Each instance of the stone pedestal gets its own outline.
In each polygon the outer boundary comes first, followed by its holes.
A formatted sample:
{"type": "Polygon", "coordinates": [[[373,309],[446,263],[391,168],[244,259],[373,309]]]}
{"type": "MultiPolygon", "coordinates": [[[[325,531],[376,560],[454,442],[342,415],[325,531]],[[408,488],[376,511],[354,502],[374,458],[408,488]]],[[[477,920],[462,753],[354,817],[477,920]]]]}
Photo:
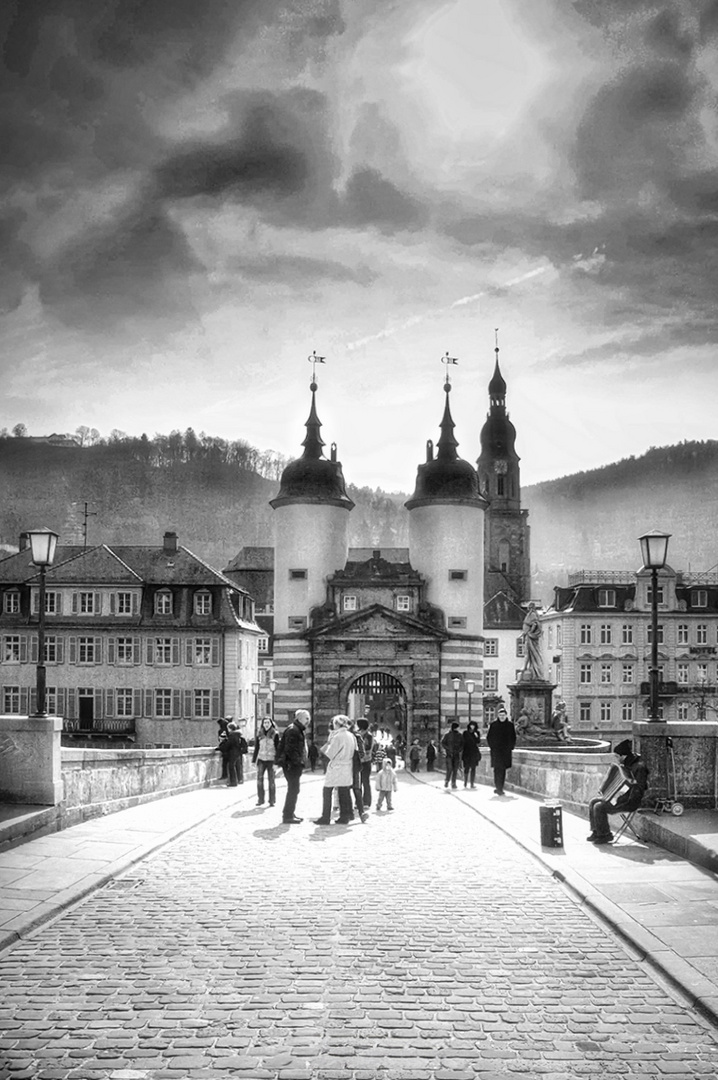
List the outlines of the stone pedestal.
{"type": "Polygon", "coordinates": [[[663,800],[675,799],[686,808],[718,808],[718,722],[712,721],[636,721],[632,726],[634,749],[644,760],[649,770],[648,789],[643,805],[648,808],[663,800]],[[673,758],[667,739],[672,741],[673,758]],[[673,768],[675,762],[675,785],[673,768]]]}
{"type": "Polygon", "coordinates": [[[557,684],[551,684],[546,680],[531,678],[520,678],[518,682],[508,686],[511,699],[511,719],[515,723],[520,713],[525,710],[536,725],[548,732],[552,710],[552,696],[557,684]]]}
{"type": "Polygon", "coordinates": [[[61,743],[62,720],[59,716],[29,717],[12,714],[0,716],[0,800],[5,802],[44,805],[56,805],[62,800],[61,743]]]}

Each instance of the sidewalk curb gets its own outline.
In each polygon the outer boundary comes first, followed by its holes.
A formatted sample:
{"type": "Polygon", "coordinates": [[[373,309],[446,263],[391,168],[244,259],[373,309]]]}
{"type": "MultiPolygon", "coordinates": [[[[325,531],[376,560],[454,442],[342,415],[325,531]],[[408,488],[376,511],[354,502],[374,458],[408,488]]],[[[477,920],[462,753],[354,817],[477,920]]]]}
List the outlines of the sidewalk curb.
{"type": "MultiPolygon", "coordinates": [[[[714,1026],[718,1026],[718,998],[714,997],[715,986],[656,938],[618,905],[609,900],[580,874],[570,869],[565,871],[556,868],[545,856],[542,848],[532,845],[507,826],[497,822],[477,805],[462,798],[458,789],[451,794],[509,838],[539,862],[555,880],[559,881],[581,906],[618,936],[636,955],[640,961],[646,963],[685,998],[690,1005],[714,1026]]],[[[426,780],[420,775],[407,771],[407,775],[426,786],[435,787],[435,782],[426,780]]]]}

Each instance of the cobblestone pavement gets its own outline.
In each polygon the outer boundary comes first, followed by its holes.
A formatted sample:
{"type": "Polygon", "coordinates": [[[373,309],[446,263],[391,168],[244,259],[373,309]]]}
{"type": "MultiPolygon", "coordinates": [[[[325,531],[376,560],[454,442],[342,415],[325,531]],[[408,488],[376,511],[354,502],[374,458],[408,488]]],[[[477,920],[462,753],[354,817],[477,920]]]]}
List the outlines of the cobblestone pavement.
{"type": "MultiPolygon", "coordinates": [[[[558,1080],[580,1077],[718,1077],[717,1033],[660,985],[615,939],[585,913],[539,863],[453,796],[402,777],[394,813],[382,812],[349,827],[283,826],[275,809],[235,808],[201,824],[0,956],[0,1075],[3,1080],[127,1080],[232,1077],[274,1080],[496,1080],[512,1075],[558,1080]]],[[[300,796],[299,812],[318,817],[320,792],[317,786],[300,796]]]]}

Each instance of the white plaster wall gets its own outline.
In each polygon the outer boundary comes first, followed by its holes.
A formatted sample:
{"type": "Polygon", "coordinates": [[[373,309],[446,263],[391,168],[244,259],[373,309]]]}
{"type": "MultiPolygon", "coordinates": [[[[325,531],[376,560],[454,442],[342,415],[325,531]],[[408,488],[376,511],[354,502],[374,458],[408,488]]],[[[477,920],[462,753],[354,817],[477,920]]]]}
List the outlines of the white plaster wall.
{"type": "Polygon", "coordinates": [[[428,584],[427,599],[442,609],[447,617],[455,616],[467,618],[466,633],[479,635],[483,633],[484,512],[481,507],[457,504],[433,504],[414,508],[409,513],[410,555],[412,566],[426,578],[428,584]],[[449,570],[467,570],[466,581],[450,581],[449,570]]]}
{"type": "Polygon", "coordinates": [[[274,626],[276,634],[285,634],[289,629],[289,618],[293,616],[307,616],[311,607],[324,603],[326,596],[326,581],[328,576],[345,566],[348,552],[348,510],[332,505],[299,503],[278,507],[274,512],[275,579],[274,586],[274,626]],[[307,580],[290,580],[290,569],[306,569],[307,580]]]}

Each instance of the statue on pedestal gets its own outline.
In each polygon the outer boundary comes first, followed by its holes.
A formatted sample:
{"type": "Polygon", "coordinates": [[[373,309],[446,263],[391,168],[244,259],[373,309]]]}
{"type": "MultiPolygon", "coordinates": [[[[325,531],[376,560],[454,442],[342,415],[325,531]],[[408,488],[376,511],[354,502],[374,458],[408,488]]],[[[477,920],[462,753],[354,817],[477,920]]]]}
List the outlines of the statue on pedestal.
{"type": "Polygon", "coordinates": [[[525,653],[525,661],[521,679],[528,678],[534,680],[544,680],[540,640],[542,635],[542,629],[535,603],[530,603],[523,623],[521,639],[524,643],[525,653]]]}

